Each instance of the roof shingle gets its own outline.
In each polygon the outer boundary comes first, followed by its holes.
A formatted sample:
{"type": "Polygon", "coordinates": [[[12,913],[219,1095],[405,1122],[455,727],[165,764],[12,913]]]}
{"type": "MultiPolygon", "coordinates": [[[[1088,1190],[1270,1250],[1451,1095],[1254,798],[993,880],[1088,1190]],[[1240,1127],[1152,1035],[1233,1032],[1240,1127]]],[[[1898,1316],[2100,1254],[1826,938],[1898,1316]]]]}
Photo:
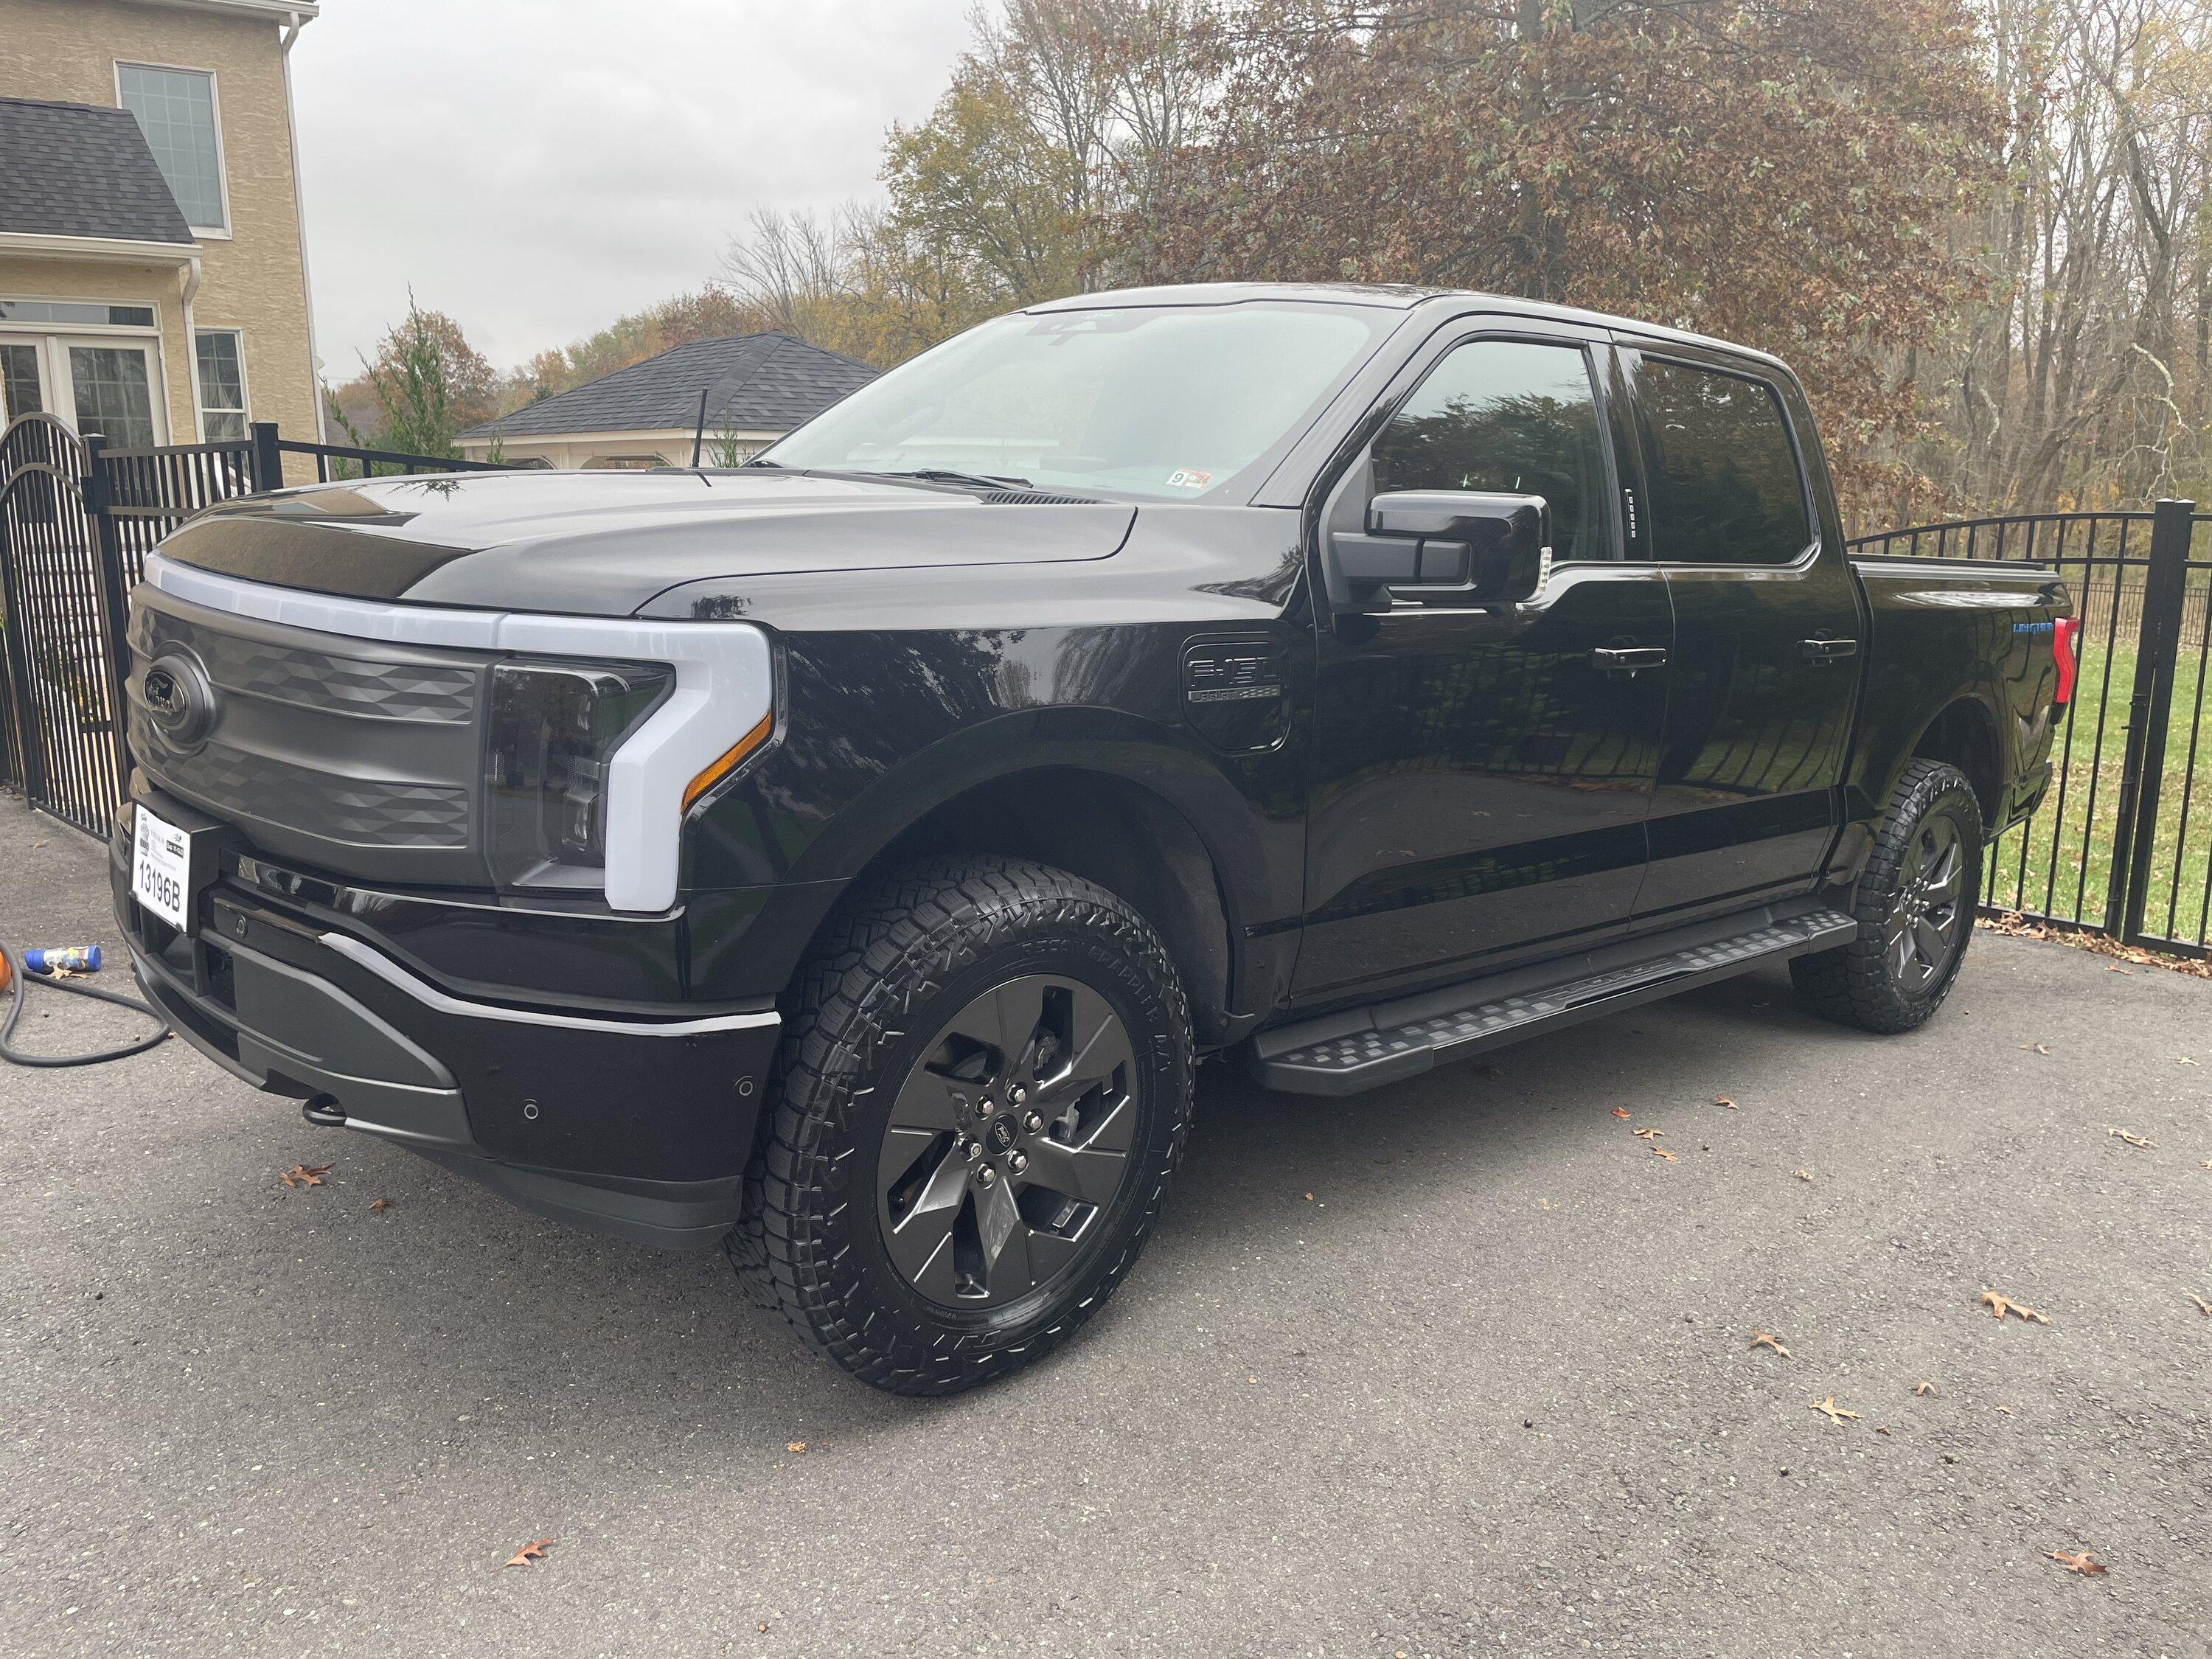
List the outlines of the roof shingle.
{"type": "Polygon", "coordinates": [[[777,331],[695,341],[541,400],[461,434],[464,438],[513,437],[555,433],[691,429],[698,421],[701,391],[708,392],[706,430],[785,431],[804,422],[877,376],[879,370],[777,331]]]}
{"type": "Polygon", "coordinates": [[[0,97],[0,233],[192,244],[195,239],[161,174],[135,116],[123,109],[0,97]]]}

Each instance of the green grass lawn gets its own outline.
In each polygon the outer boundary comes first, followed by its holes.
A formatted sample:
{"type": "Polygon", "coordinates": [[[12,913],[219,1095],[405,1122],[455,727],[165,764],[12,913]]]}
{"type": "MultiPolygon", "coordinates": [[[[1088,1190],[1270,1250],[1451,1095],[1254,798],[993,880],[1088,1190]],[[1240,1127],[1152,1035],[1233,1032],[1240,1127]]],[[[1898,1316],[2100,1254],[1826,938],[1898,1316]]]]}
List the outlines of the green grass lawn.
{"type": "MultiPolygon", "coordinates": [[[[2053,748],[2053,787],[2034,819],[1990,849],[1987,902],[2000,907],[2097,926],[2105,921],[2130,701],[2134,689],[2136,655],[2130,644],[2107,649],[2101,640],[2084,641],[2069,741],[2063,726],[2053,748]],[[2097,739],[2100,710],[2103,725],[2101,754],[2097,739]]],[[[2212,874],[2212,693],[2203,688],[2200,652],[2185,645],[2175,678],[2144,927],[2147,933],[2205,944],[2204,904],[2212,874]]]]}

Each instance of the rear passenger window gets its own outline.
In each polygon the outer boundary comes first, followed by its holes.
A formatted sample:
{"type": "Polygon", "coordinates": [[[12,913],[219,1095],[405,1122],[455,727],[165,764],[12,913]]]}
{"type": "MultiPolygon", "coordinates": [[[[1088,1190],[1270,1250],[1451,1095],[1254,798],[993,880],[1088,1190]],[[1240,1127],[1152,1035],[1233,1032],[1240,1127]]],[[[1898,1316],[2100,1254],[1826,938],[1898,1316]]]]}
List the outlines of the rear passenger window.
{"type": "Polygon", "coordinates": [[[1813,540],[1805,490],[1779,401],[1771,386],[1750,378],[1646,357],[1639,368],[1638,386],[1647,434],[1656,448],[1652,525],[1656,557],[1668,562],[1779,565],[1797,560],[1813,540]]]}

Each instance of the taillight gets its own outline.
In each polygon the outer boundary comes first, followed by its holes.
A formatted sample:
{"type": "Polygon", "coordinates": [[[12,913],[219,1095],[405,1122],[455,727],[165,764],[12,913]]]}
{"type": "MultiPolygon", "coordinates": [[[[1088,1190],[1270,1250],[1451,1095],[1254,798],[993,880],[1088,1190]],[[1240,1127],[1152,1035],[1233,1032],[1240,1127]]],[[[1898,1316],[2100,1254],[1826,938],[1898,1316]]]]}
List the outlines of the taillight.
{"type": "Polygon", "coordinates": [[[2075,690],[2078,669],[2078,643],[2081,624],[2079,617],[2065,616],[2055,619],[2053,634],[2054,656],[2057,678],[2053,702],[2054,707],[2063,708],[2069,703],[2075,690]]]}

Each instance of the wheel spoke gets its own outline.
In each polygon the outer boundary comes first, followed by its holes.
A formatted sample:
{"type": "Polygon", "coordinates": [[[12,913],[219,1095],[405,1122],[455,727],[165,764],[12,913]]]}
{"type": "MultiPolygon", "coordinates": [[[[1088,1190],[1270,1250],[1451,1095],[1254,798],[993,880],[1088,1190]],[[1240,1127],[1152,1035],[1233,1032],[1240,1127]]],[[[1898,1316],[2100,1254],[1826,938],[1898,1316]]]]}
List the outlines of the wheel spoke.
{"type": "Polygon", "coordinates": [[[893,1129],[937,1132],[959,1128],[963,1118],[954,1097],[963,1086],[919,1066],[908,1075],[892,1106],[888,1122],[893,1129]]]}
{"type": "Polygon", "coordinates": [[[982,1254],[984,1289],[989,1299],[999,1300],[1021,1295],[1034,1286],[1036,1279],[1030,1256],[1031,1228],[1021,1217],[1008,1184],[1001,1181],[988,1187],[976,1186],[976,1216],[982,1254]]]}
{"type": "Polygon", "coordinates": [[[1956,840],[1942,848],[1926,876],[1926,887],[1931,898],[1949,898],[1956,894],[1964,863],[1956,840]]]}
{"type": "Polygon", "coordinates": [[[957,1156],[948,1154],[939,1164],[909,1213],[895,1226],[886,1229],[885,1243],[895,1266],[919,1291],[939,1299],[950,1299],[954,1291],[951,1234],[969,1187],[968,1170],[957,1156]]]}
{"type": "Polygon", "coordinates": [[[1885,946],[1892,974],[1901,981],[1906,977],[1913,955],[1913,945],[1910,923],[1902,917],[1892,922],[1885,946]]]}
{"type": "Polygon", "coordinates": [[[1913,931],[1919,955],[1930,970],[1940,967],[1948,943],[1942,932],[1932,922],[1923,918],[1915,923],[1913,931]]]}
{"type": "Polygon", "coordinates": [[[1118,1188],[1127,1164],[1127,1151],[1119,1148],[1074,1147],[1045,1135],[1031,1143],[1024,1181],[1088,1204],[1103,1205],[1110,1200],[1118,1188]]]}

